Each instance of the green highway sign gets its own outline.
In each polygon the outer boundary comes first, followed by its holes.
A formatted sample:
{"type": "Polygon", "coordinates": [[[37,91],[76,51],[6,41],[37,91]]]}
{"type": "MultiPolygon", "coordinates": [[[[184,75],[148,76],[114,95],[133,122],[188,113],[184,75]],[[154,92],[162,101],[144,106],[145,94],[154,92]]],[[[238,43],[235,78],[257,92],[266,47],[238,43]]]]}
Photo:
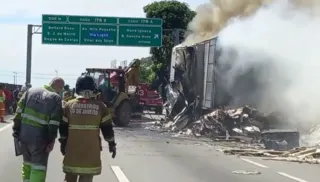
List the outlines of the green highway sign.
{"type": "Polygon", "coordinates": [[[161,45],[162,41],[162,30],[157,27],[144,27],[124,26],[119,26],[119,44],[124,46],[128,46],[137,45],[145,46],[152,45],[149,47],[156,47],[157,45],[161,45]]]}
{"type": "Polygon", "coordinates": [[[122,46],[145,47],[158,47],[162,46],[162,19],[150,18],[137,18],[115,17],[106,17],[84,16],[54,15],[42,15],[42,44],[49,44],[72,45],[85,45],[108,46],[122,46]]]}

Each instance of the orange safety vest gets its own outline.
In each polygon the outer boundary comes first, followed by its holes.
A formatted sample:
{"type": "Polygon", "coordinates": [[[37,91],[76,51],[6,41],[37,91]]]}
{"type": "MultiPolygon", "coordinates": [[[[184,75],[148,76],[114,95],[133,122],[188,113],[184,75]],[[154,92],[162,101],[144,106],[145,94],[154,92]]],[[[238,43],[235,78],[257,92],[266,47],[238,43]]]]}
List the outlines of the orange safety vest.
{"type": "Polygon", "coordinates": [[[5,101],[4,103],[5,99],[5,95],[3,90],[0,90],[0,117],[4,117],[5,115],[5,101]]]}

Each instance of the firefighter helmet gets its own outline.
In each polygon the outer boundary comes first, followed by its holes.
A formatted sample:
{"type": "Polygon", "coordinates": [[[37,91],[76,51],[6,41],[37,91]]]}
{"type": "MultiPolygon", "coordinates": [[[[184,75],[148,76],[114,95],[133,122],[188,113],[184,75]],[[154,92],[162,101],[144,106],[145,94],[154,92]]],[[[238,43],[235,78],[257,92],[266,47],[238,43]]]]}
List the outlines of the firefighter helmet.
{"type": "Polygon", "coordinates": [[[83,75],[79,77],[76,82],[76,86],[75,90],[78,95],[81,91],[89,90],[92,91],[96,91],[97,89],[94,78],[88,75],[83,75]]]}

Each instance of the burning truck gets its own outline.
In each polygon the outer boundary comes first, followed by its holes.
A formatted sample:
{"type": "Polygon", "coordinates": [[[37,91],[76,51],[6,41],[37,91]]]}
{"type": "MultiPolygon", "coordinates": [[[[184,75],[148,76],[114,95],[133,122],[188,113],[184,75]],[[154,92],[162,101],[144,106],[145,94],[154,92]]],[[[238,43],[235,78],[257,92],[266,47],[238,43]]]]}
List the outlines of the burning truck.
{"type": "Polygon", "coordinates": [[[261,141],[265,143],[269,147],[271,144],[275,148],[287,148],[279,146],[285,143],[290,143],[289,149],[299,146],[299,137],[293,137],[295,141],[291,141],[281,142],[289,137],[283,137],[283,135],[290,135],[299,136],[299,131],[295,129],[281,128],[280,123],[285,123],[285,119],[273,112],[267,113],[257,112],[257,109],[251,109],[247,112],[241,112],[245,108],[258,108],[266,89],[259,75],[263,72],[267,72],[272,67],[263,63],[257,63],[246,70],[236,75],[232,75],[232,83],[230,80],[232,70],[238,55],[238,52],[231,48],[222,47],[218,37],[213,37],[212,39],[189,46],[179,45],[173,48],[171,62],[169,83],[166,87],[167,101],[164,105],[167,115],[167,121],[172,122],[164,125],[174,131],[184,131],[193,130],[189,132],[196,136],[204,135],[213,137],[224,137],[229,138],[233,136],[249,136],[253,139],[262,138],[261,134],[273,137],[268,137],[261,141]],[[263,134],[268,132],[268,135],[263,134]]]}

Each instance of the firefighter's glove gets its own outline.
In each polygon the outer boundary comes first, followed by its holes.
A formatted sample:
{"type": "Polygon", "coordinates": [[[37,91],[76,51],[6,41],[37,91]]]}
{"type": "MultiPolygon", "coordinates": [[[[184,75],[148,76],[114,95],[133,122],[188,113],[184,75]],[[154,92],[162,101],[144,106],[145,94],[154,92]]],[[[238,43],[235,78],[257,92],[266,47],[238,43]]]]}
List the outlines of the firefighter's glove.
{"type": "Polygon", "coordinates": [[[66,139],[59,139],[59,141],[61,145],[60,146],[60,150],[63,156],[65,155],[66,145],[67,141],[66,143],[66,139]]]}
{"type": "Polygon", "coordinates": [[[109,146],[109,152],[112,153],[112,158],[115,158],[116,156],[116,144],[113,140],[112,142],[108,142],[109,146]]]}
{"type": "Polygon", "coordinates": [[[49,142],[46,148],[46,152],[49,153],[53,150],[55,142],[55,140],[53,140],[49,142]]]}

